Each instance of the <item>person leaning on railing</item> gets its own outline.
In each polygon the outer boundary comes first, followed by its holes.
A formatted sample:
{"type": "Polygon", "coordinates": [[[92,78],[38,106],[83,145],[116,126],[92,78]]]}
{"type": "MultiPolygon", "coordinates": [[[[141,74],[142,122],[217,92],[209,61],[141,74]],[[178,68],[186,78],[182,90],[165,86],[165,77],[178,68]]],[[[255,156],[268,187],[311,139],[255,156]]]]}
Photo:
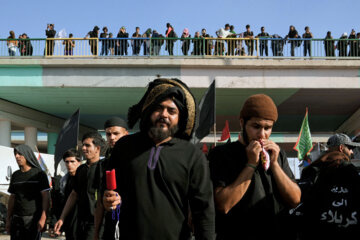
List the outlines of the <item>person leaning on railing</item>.
{"type": "MultiPolygon", "coordinates": [[[[97,40],[95,39],[90,39],[89,41],[91,52],[93,55],[97,55],[97,51],[98,47],[97,40]]],[[[92,31],[89,31],[85,37],[85,39],[90,38],[88,37],[93,38],[98,38],[99,32],[99,27],[97,26],[95,26],[92,31]]]]}
{"type": "Polygon", "coordinates": [[[100,35],[100,39],[101,39],[102,46],[100,54],[101,56],[105,55],[109,55],[108,54],[109,43],[107,37],[108,39],[108,29],[105,25],[105,27],[103,27],[103,31],[100,35]]]}
{"type": "Polygon", "coordinates": [[[136,27],[135,31],[132,36],[133,40],[131,40],[132,50],[134,56],[138,56],[140,52],[141,47],[143,40],[141,39],[137,39],[135,38],[140,38],[142,37],[140,33],[140,27],[136,27]]]}
{"type": "Polygon", "coordinates": [[[7,43],[9,56],[15,56],[17,47],[18,47],[18,41],[16,39],[14,31],[11,31],[9,32],[10,36],[8,38],[7,43]]]}
{"type": "Polygon", "coordinates": [[[237,45],[237,41],[234,39],[232,39],[237,37],[236,31],[235,33],[234,28],[234,27],[232,24],[230,27],[230,32],[231,34],[226,37],[231,39],[227,40],[227,42],[228,50],[227,55],[233,55],[231,56],[235,55],[235,50],[237,46],[235,45],[237,45]]]}
{"type": "Polygon", "coordinates": [[[190,41],[191,36],[189,32],[188,28],[185,28],[183,31],[182,36],[181,34],[182,47],[181,47],[183,55],[186,56],[188,55],[188,52],[190,48],[190,43],[191,39],[190,41]]]}
{"type": "MultiPolygon", "coordinates": [[[[298,38],[298,36],[299,36],[297,31],[293,25],[291,25],[287,36],[286,35],[285,39],[291,39],[298,38]]],[[[291,45],[291,55],[292,57],[295,56],[295,47],[297,47],[298,40],[289,40],[289,42],[291,45]]]]}
{"type": "Polygon", "coordinates": [[[25,32],[24,34],[23,32],[22,36],[24,44],[24,53],[23,51],[24,56],[32,56],[33,54],[33,47],[31,43],[30,39],[25,32]]]}
{"type": "Polygon", "coordinates": [[[114,39],[113,38],[113,33],[109,33],[108,44],[109,53],[112,57],[115,53],[115,50],[114,49],[116,44],[114,39]]]}
{"type": "Polygon", "coordinates": [[[334,42],[333,38],[331,34],[331,31],[328,31],[326,36],[324,42],[325,53],[327,57],[335,57],[335,40],[334,42]]]}
{"type": "Polygon", "coordinates": [[[129,35],[126,31],[126,30],[125,26],[122,26],[119,31],[117,35],[117,38],[123,38],[122,40],[118,40],[115,46],[115,54],[123,56],[124,55],[128,55],[128,50],[127,50],[129,45],[128,41],[129,35]]]}
{"type": "MultiPolygon", "coordinates": [[[[73,49],[75,46],[75,41],[70,39],[67,39],[63,41],[63,45],[65,45],[64,51],[64,55],[73,55],[73,49]]],[[[69,38],[72,38],[73,36],[73,35],[71,32],[69,35],[69,38]]]]}
{"type": "MultiPolygon", "coordinates": [[[[150,54],[150,40],[146,39],[143,42],[143,55],[146,56],[150,54]]],[[[142,37],[145,38],[150,38],[151,36],[152,29],[150,28],[149,27],[146,31],[146,32],[143,33],[142,37]]]]}
{"type": "Polygon", "coordinates": [[[152,33],[151,40],[151,47],[149,53],[150,55],[154,55],[156,56],[160,54],[161,46],[163,45],[164,41],[164,36],[158,33],[157,30],[154,29],[152,33]]]}
{"type": "Polygon", "coordinates": [[[348,44],[350,49],[349,50],[348,56],[355,57],[353,56],[357,56],[357,41],[355,40],[356,38],[356,33],[354,29],[353,28],[350,34],[348,40],[349,38],[348,44]]]}
{"type": "Polygon", "coordinates": [[[253,56],[254,48],[254,35],[253,31],[251,31],[249,23],[247,26],[246,24],[246,30],[243,34],[244,38],[247,38],[251,40],[245,40],[245,44],[246,44],[248,50],[248,54],[249,56],[253,56]]]}
{"type": "Polygon", "coordinates": [[[168,51],[169,55],[173,55],[173,52],[174,44],[177,40],[178,37],[174,30],[173,26],[169,23],[167,23],[166,28],[167,26],[167,30],[165,32],[165,37],[170,39],[167,39],[166,42],[166,50],[168,51]]]}
{"type": "MultiPolygon", "coordinates": [[[[308,51],[308,53],[311,58],[311,41],[309,40],[304,40],[304,56],[306,56],[308,51]]],[[[313,38],[313,34],[310,31],[310,29],[307,25],[305,28],[305,32],[302,37],[305,39],[311,39],[313,38]]]]}
{"type": "MultiPolygon", "coordinates": [[[[221,28],[217,31],[216,32],[217,38],[225,38],[233,34],[230,31],[230,26],[229,24],[225,24],[225,28],[221,28]]],[[[216,40],[215,46],[215,50],[214,55],[224,55],[225,51],[225,45],[224,40],[216,40]]]]}
{"type": "Polygon", "coordinates": [[[198,30],[196,33],[195,31],[195,35],[193,39],[192,38],[193,46],[193,50],[192,54],[196,56],[199,55],[203,54],[202,53],[204,40],[201,38],[200,33],[198,30]]]}
{"type": "Polygon", "coordinates": [[[212,49],[213,45],[212,40],[206,39],[211,37],[210,36],[210,35],[206,33],[206,29],[204,27],[202,30],[202,33],[200,37],[206,40],[203,40],[204,46],[202,46],[201,51],[201,55],[212,55],[212,49]]]}
{"type": "Polygon", "coordinates": [[[259,33],[256,37],[256,38],[260,38],[260,39],[259,43],[260,42],[259,46],[260,52],[260,56],[262,56],[264,55],[264,51],[265,51],[265,55],[268,56],[268,40],[265,40],[271,36],[266,32],[265,33],[265,28],[263,25],[261,28],[261,33],[259,33]]]}
{"type": "Polygon", "coordinates": [[[339,57],[346,57],[347,55],[347,47],[348,43],[347,38],[348,40],[347,34],[348,33],[344,32],[338,41],[336,47],[339,53],[338,54],[339,57]]]}

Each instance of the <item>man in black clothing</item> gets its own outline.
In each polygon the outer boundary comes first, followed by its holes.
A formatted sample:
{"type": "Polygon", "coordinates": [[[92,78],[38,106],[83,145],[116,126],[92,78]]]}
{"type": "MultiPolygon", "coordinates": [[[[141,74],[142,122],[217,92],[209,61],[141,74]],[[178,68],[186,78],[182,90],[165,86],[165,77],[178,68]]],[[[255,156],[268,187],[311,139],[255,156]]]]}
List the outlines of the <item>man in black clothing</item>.
{"type": "Polygon", "coordinates": [[[294,40],[294,39],[299,37],[298,33],[294,26],[292,24],[289,28],[289,30],[288,35],[284,38],[287,39],[291,39],[287,41],[291,44],[291,56],[294,57],[295,55],[295,47],[297,47],[300,40],[294,40]]]}
{"type": "MultiPolygon", "coordinates": [[[[127,126],[126,122],[122,119],[118,117],[112,117],[107,120],[104,124],[104,128],[105,130],[108,148],[105,154],[105,158],[102,162],[102,169],[103,175],[105,170],[111,156],[112,151],[117,141],[124,136],[128,135],[127,126]]],[[[106,212],[104,217],[104,210],[102,202],[100,196],[97,200],[95,212],[95,234],[96,238],[93,239],[98,239],[101,231],[101,226],[105,220],[105,227],[103,234],[102,239],[107,240],[114,239],[115,230],[115,226],[116,222],[113,221],[111,212],[106,212]]],[[[103,192],[101,188],[100,183],[98,187],[98,192],[103,192]]],[[[99,177],[99,183],[101,180],[101,174],[99,177]]]]}
{"type": "MultiPolygon", "coordinates": [[[[62,210],[65,206],[66,202],[72,191],[74,186],[75,176],[77,168],[81,165],[81,159],[79,153],[74,149],[70,149],[65,152],[62,159],[64,160],[67,169],[67,173],[60,179],[59,189],[60,191],[60,195],[56,196],[60,199],[53,199],[53,208],[55,204],[59,204],[60,212],[57,218],[59,218],[62,210]]],[[[77,213],[77,207],[75,206],[74,208],[65,219],[64,224],[60,230],[65,232],[66,239],[69,240],[76,239],[76,235],[77,213]]]]}
{"type": "Polygon", "coordinates": [[[313,34],[310,31],[310,29],[307,25],[305,28],[305,32],[302,37],[304,40],[304,57],[307,55],[307,52],[311,58],[311,41],[309,40],[305,40],[306,39],[311,39],[313,38],[313,34]]]}
{"type": "Polygon", "coordinates": [[[105,27],[103,27],[103,31],[100,35],[100,40],[102,44],[101,51],[100,55],[102,56],[105,55],[107,56],[108,55],[109,47],[108,33],[108,29],[105,25],[105,27]]]}
{"type": "Polygon", "coordinates": [[[83,155],[87,162],[77,168],[74,183],[73,189],[68,199],[58,222],[55,224],[54,231],[58,233],[65,220],[76,204],[77,206],[77,234],[76,239],[92,240],[94,237],[94,216],[96,201],[97,190],[95,180],[98,180],[98,175],[101,170],[100,157],[101,149],[105,146],[105,142],[101,135],[97,132],[87,132],[82,139],[82,149],[83,155]]]}
{"type": "Polygon", "coordinates": [[[173,52],[174,44],[177,40],[178,37],[174,30],[173,26],[169,23],[167,23],[166,26],[167,28],[165,32],[165,37],[169,39],[166,40],[166,49],[168,52],[171,57],[174,53],[173,52]]]}
{"type": "MultiPolygon", "coordinates": [[[[89,41],[91,53],[94,55],[97,55],[98,53],[98,49],[97,40],[95,39],[90,39],[89,41]]],[[[85,38],[98,38],[99,34],[99,30],[101,29],[97,26],[95,26],[91,32],[90,30],[87,34],[85,38]]]]}
{"type": "Polygon", "coordinates": [[[122,26],[119,31],[117,38],[124,38],[124,40],[119,40],[118,39],[117,44],[115,49],[116,55],[122,55],[120,56],[127,55],[128,55],[128,50],[127,52],[128,46],[128,41],[129,35],[126,31],[126,28],[123,26],[122,26]]]}
{"type": "MultiPolygon", "coordinates": [[[[55,43],[55,41],[53,40],[46,40],[46,56],[52,56],[53,54],[55,43]]],[[[56,32],[54,29],[54,24],[48,24],[47,27],[46,31],[45,29],[46,37],[49,38],[55,38],[56,32]]]]}
{"type": "MultiPolygon", "coordinates": [[[[296,220],[294,229],[299,233],[297,239],[302,240],[308,240],[327,239],[331,240],[340,239],[354,239],[354,236],[359,236],[360,232],[360,223],[358,220],[358,214],[360,211],[360,177],[357,168],[352,164],[347,154],[334,150],[330,150],[311,163],[311,164],[303,169],[299,183],[302,190],[302,198],[301,205],[295,209],[294,219],[296,220]]],[[[345,144],[352,144],[348,147],[360,146],[350,141],[345,144]]]]}
{"type": "Polygon", "coordinates": [[[265,27],[263,27],[265,26],[261,27],[261,33],[260,33],[255,37],[260,38],[259,42],[260,42],[259,46],[260,50],[260,56],[262,56],[264,55],[264,51],[265,51],[265,55],[268,56],[268,40],[266,40],[270,37],[268,33],[266,32],[265,31],[265,27]]]}
{"type": "MultiPolygon", "coordinates": [[[[141,39],[132,39],[131,42],[133,55],[138,56],[140,52],[140,50],[143,40],[141,39]]],[[[136,27],[136,31],[133,33],[132,38],[140,38],[142,37],[140,33],[140,27],[136,27]]]]}
{"type": "Polygon", "coordinates": [[[205,38],[210,38],[210,35],[206,33],[206,29],[204,28],[203,27],[201,34],[201,38],[206,40],[202,40],[202,44],[203,42],[201,49],[200,47],[201,53],[201,55],[211,55],[212,51],[212,40],[209,40],[205,38]]]}
{"type": "Polygon", "coordinates": [[[251,39],[249,40],[245,40],[245,43],[247,47],[248,51],[248,56],[253,56],[254,48],[254,39],[253,41],[254,36],[253,31],[251,31],[249,23],[247,26],[246,24],[246,30],[243,34],[243,37],[246,38],[251,39]]]}
{"type": "Polygon", "coordinates": [[[337,133],[335,134],[329,138],[327,142],[328,152],[333,151],[338,151],[345,154],[349,159],[352,159],[354,155],[353,151],[356,147],[360,147],[360,143],[354,142],[352,141],[348,135],[341,133],[337,133]]]}
{"type": "Polygon", "coordinates": [[[15,171],[11,177],[11,179],[8,191],[10,195],[8,203],[8,207],[6,223],[6,230],[10,235],[12,240],[36,239],[41,239],[41,233],[44,229],[46,220],[46,213],[49,207],[49,192],[50,188],[47,176],[40,166],[31,148],[26,145],[19,145],[14,150],[15,157],[20,170],[15,171]]]}
{"type": "Polygon", "coordinates": [[[299,205],[301,193],[290,168],[285,154],[278,145],[269,139],[274,124],[278,117],[276,105],[269,96],[262,94],[257,94],[251,96],[246,100],[240,113],[240,123],[242,130],[242,135],[239,141],[215,147],[209,154],[209,159],[212,179],[214,186],[214,196],[217,213],[216,219],[217,240],[238,239],[290,239],[286,232],[285,219],[289,209],[299,205]]]}
{"type": "Polygon", "coordinates": [[[199,149],[189,142],[194,130],[196,119],[196,102],[188,87],[178,79],[157,79],[150,83],[147,91],[139,103],[130,108],[128,114],[128,125],[131,129],[140,118],[140,132],[123,137],[116,143],[111,156],[108,169],[116,169],[117,190],[112,191],[108,190],[104,192],[103,201],[106,210],[116,209],[121,202],[121,211],[118,219],[121,239],[133,239],[137,240],[148,239],[166,239],[170,240],[187,239],[191,238],[191,230],[188,221],[188,212],[192,212],[192,221],[196,239],[214,239],[214,212],[212,187],[209,174],[208,162],[203,154],[199,149]]]}

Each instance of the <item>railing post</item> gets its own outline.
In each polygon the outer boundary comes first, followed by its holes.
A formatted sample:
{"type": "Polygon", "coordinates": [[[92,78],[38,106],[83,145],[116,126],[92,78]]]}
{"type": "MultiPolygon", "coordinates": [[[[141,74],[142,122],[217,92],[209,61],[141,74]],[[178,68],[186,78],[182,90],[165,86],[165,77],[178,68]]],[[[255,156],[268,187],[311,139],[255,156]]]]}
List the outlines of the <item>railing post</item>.
{"type": "Polygon", "coordinates": [[[150,36],[149,38],[150,43],[149,46],[149,52],[148,53],[150,58],[152,54],[152,41],[150,36]]]}
{"type": "Polygon", "coordinates": [[[96,47],[96,56],[100,55],[99,54],[99,50],[98,52],[99,46],[99,38],[96,38],[96,44],[97,42],[96,47]]]}
{"type": "Polygon", "coordinates": [[[202,49],[203,57],[206,56],[206,47],[208,46],[205,46],[205,38],[202,38],[202,49]]]}
{"type": "Polygon", "coordinates": [[[44,56],[47,57],[47,50],[48,46],[47,48],[48,42],[47,38],[46,40],[45,38],[45,43],[44,56]]]}

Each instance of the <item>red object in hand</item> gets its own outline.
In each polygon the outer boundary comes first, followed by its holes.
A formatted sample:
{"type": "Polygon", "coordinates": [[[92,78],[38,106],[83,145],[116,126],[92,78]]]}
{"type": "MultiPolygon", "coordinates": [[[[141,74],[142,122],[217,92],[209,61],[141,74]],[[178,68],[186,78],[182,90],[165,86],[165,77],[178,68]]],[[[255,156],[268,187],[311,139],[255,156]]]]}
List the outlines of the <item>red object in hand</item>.
{"type": "Polygon", "coordinates": [[[115,169],[110,170],[112,171],[106,171],[106,179],[107,189],[110,190],[115,190],[117,188],[116,181],[115,169]]]}

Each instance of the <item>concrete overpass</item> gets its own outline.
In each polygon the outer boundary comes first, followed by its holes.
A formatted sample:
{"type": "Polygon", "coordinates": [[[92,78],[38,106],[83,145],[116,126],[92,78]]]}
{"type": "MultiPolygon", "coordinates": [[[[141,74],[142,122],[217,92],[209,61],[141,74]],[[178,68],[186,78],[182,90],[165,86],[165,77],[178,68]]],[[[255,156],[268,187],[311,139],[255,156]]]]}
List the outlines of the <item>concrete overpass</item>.
{"type": "MultiPolygon", "coordinates": [[[[356,60],[247,59],[215,58],[204,59],[194,58],[131,58],[115,59],[0,59],[0,98],[3,100],[0,105],[0,133],[6,135],[10,130],[31,127],[55,135],[60,129],[64,120],[70,116],[76,109],[80,108],[81,118],[80,120],[84,130],[91,128],[102,129],[103,123],[110,116],[116,115],[126,118],[128,108],[139,100],[146,90],[146,85],[158,76],[179,78],[188,84],[199,101],[213,79],[216,79],[216,110],[217,132],[219,135],[227,119],[235,139],[239,130],[238,117],[243,101],[250,95],[256,93],[265,93],[273,98],[279,109],[279,121],[275,124],[273,137],[290,152],[304,117],[306,106],[309,110],[309,122],[314,142],[325,142],[330,134],[337,132],[344,132],[351,135],[356,129],[360,129],[360,61],[356,60]],[[23,117],[23,121],[17,120],[18,116],[28,111],[32,111],[23,117]],[[41,115],[43,119],[36,119],[41,115]]],[[[215,139],[211,135],[206,140],[215,139]]]]}

